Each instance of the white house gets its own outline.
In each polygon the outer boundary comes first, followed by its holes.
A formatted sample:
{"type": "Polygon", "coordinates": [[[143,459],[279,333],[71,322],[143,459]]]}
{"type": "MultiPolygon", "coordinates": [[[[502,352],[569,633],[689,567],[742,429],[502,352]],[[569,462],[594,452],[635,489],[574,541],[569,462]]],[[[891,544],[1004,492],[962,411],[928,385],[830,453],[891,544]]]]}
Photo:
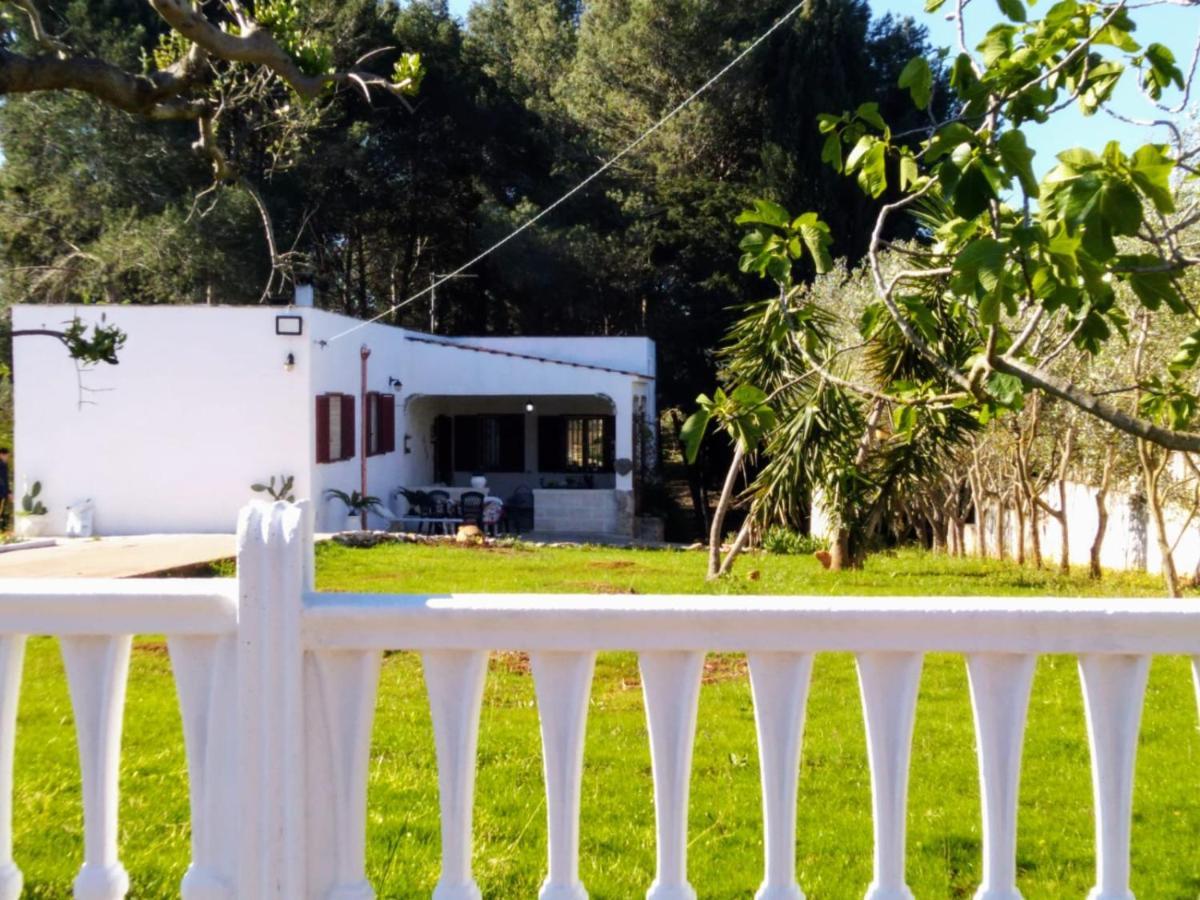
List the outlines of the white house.
{"type": "Polygon", "coordinates": [[[326,499],[327,489],[362,490],[398,505],[397,487],[466,486],[473,474],[485,474],[490,492],[506,499],[523,484],[533,492],[536,531],[632,534],[637,479],[654,461],[655,347],[645,338],[448,338],[373,323],[345,335],[359,321],[311,307],[311,289],[300,288],[295,306],[19,306],[12,309],[14,330],[59,328],[76,317],[89,324],[103,319],[127,333],[119,364],[80,369],[54,340],[33,336],[14,339],[14,494],[41,480],[49,534],[63,533],[68,504],[93,500],[95,533],[233,532],[238,509],[252,496],[250,485],[276,476],[293,475],[296,495],[317,502],[319,529],[339,530],[347,523],[341,502],[326,499]]]}

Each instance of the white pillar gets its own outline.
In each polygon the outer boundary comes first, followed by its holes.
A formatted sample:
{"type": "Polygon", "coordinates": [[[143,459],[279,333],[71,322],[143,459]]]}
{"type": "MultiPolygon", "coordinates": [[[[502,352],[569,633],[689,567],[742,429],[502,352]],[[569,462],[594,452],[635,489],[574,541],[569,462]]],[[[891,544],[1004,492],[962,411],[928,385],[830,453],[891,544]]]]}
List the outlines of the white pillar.
{"type": "Polygon", "coordinates": [[[968,654],[967,662],[976,733],[983,818],[983,878],[974,900],[1022,900],[1016,885],[1016,835],[1019,781],[1027,709],[1036,659],[1035,655],[1002,653],[968,654]]]}
{"type": "Polygon", "coordinates": [[[905,879],[907,790],[913,726],[923,658],[921,654],[896,652],[864,652],[856,656],[865,717],[872,788],[874,839],[874,879],[866,894],[867,900],[913,900],[905,879]]]}
{"type": "Polygon", "coordinates": [[[756,895],[756,900],[805,900],[795,876],[796,814],[796,799],[806,705],[813,655],[806,653],[752,653],[748,655],[760,760],[764,829],[765,874],[763,882],[756,895]]]}
{"type": "Polygon", "coordinates": [[[26,639],[24,635],[2,635],[0,639],[0,900],[19,900],[23,885],[23,876],[12,857],[12,821],[13,765],[16,719],[26,639]]]}
{"type": "Polygon", "coordinates": [[[305,830],[305,739],[303,697],[303,647],[301,637],[303,591],[310,582],[312,547],[311,510],[306,500],[299,504],[254,502],[243,509],[239,518],[238,541],[239,630],[238,635],[238,702],[239,824],[241,829],[236,896],[260,900],[296,900],[307,896],[305,830]]]}
{"type": "Polygon", "coordinates": [[[586,900],[588,895],[579,878],[578,851],[581,780],[587,715],[596,653],[542,651],[531,654],[542,739],[547,805],[549,871],[538,900],[586,900]]]}
{"type": "Polygon", "coordinates": [[[439,650],[422,652],[422,660],[431,708],[437,755],[442,844],[442,872],[433,896],[435,900],[481,900],[480,891],[473,877],[471,865],[473,808],[479,716],[487,668],[488,653],[480,651],[439,650]]]}
{"type": "Polygon", "coordinates": [[[638,654],[651,746],[656,825],[657,865],[656,878],[647,893],[647,900],[695,900],[696,895],[687,879],[687,829],[689,786],[700,683],[705,653],[698,651],[655,651],[638,654]]]}
{"type": "Polygon", "coordinates": [[[75,900],[122,900],[129,888],[128,876],[119,859],[118,842],[119,769],[122,724],[131,642],[131,636],[73,636],[60,638],[76,728],[81,769],[84,818],[84,863],[74,882],[75,900]]]}
{"type": "Polygon", "coordinates": [[[1080,654],[1079,667],[1083,687],[1092,760],[1092,776],[1095,807],[1097,884],[1089,894],[1089,900],[1134,900],[1129,887],[1130,869],[1129,857],[1134,769],[1144,692],[1148,675],[1149,657],[1120,654],[1089,654],[1080,654]]]}
{"type": "MultiPolygon", "coordinates": [[[[633,462],[633,425],[634,411],[632,385],[624,383],[613,394],[615,426],[614,445],[616,459],[626,459],[633,462]]],[[[623,475],[618,470],[615,474],[615,489],[623,491],[633,491],[633,473],[631,469],[623,475]]]]}

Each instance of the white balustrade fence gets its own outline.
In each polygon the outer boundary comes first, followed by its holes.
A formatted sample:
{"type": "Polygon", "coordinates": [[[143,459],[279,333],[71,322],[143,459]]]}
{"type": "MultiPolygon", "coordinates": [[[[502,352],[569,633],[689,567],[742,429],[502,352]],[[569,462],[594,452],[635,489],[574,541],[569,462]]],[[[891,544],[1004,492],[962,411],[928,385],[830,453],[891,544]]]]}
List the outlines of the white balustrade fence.
{"type": "Polygon", "coordinates": [[[475,900],[481,896],[471,869],[476,742],[489,650],[530,652],[543,743],[549,859],[541,900],[584,900],[578,862],[580,793],[588,701],[596,652],[626,649],[638,653],[650,737],[656,822],[657,874],[646,896],[652,900],[690,900],[697,895],[686,878],[688,790],[703,660],[707,651],[748,653],[761,768],[766,867],[758,900],[800,900],[795,871],[796,795],[809,678],[814,652],[847,651],[856,654],[872,779],[875,855],[868,900],[900,900],[913,896],[905,883],[905,828],[910,745],[924,653],[955,652],[965,655],[976,729],[983,816],[983,880],[977,900],[1018,899],[1015,860],[1019,777],[1026,712],[1036,657],[1047,652],[1078,655],[1092,760],[1096,826],[1096,900],[1128,900],[1132,787],[1143,696],[1151,654],[1192,655],[1200,702],[1200,605],[1182,601],[940,598],[859,598],[461,595],[391,596],[316,593],[313,588],[312,527],[307,505],[253,504],[240,517],[238,581],[0,581],[0,900],[18,898],[22,879],[11,852],[12,756],[25,634],[59,635],[78,732],[85,815],[85,860],[73,887],[80,900],[120,900],[130,888],[116,844],[117,784],[123,702],[132,633],[166,633],[181,706],[190,779],[193,860],[180,889],[185,900],[368,900],[374,896],[364,869],[368,759],[381,655],[387,649],[417,650],[422,658],[433,719],[441,807],[442,869],[434,900],[475,900]]]}

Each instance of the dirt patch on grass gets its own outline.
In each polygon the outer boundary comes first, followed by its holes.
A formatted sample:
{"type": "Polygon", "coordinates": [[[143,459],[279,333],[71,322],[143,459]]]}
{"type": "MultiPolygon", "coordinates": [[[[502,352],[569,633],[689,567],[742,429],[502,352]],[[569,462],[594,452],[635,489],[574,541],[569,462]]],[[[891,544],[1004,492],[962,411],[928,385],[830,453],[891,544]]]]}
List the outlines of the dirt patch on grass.
{"type": "Polygon", "coordinates": [[[639,592],[631,586],[616,585],[600,582],[571,582],[566,585],[571,591],[583,593],[611,594],[616,595],[634,595],[639,592]]]}
{"type": "Polygon", "coordinates": [[[489,671],[499,671],[519,675],[530,675],[532,671],[531,661],[528,653],[521,651],[517,652],[509,651],[498,651],[492,653],[489,658],[489,671]]]}
{"type": "Polygon", "coordinates": [[[166,642],[149,640],[139,641],[134,642],[133,649],[138,652],[142,652],[153,655],[164,656],[168,655],[169,649],[166,642]]]}
{"type": "Polygon", "coordinates": [[[628,569],[636,567],[636,562],[625,560],[614,560],[612,561],[602,561],[592,562],[587,564],[587,568],[598,569],[613,570],[628,569]]]}
{"type": "Polygon", "coordinates": [[[702,684],[713,684],[746,677],[748,670],[748,663],[745,655],[735,654],[708,655],[705,660],[702,677],[702,684]]]}

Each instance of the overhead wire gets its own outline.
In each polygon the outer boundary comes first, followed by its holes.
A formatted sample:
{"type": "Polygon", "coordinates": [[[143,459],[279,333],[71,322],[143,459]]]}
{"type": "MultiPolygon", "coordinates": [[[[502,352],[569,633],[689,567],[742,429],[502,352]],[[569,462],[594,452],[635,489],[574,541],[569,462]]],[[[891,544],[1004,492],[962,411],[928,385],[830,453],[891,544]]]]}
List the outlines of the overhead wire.
{"type": "Polygon", "coordinates": [[[802,0],[784,14],[717,72],[645,131],[585,178],[548,205],[522,223],[512,231],[457,268],[432,281],[429,285],[371,318],[361,321],[326,340],[321,342],[322,346],[341,339],[406,307],[434,291],[443,284],[459,276],[513,240],[581,191],[631,153],[696,100],[710,89],[788,21],[807,5],[810,0],[802,0]]]}

